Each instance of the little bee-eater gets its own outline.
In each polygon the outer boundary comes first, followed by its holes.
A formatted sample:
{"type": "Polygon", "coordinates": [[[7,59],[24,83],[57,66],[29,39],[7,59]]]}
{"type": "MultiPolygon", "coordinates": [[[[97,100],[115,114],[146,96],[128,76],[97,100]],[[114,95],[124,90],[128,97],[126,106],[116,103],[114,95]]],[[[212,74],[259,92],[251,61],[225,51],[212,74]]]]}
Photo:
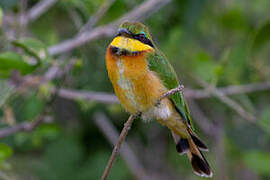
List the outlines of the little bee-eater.
{"type": "Polygon", "coordinates": [[[124,22],[120,26],[117,34],[107,49],[106,56],[106,65],[109,77],[122,106],[132,115],[140,115],[143,120],[155,119],[161,124],[168,127],[171,131],[176,141],[176,149],[180,155],[187,154],[195,173],[200,176],[207,177],[212,177],[212,172],[206,160],[201,152],[208,150],[206,146],[197,136],[193,131],[191,127],[191,118],[190,113],[182,92],[179,92],[169,97],[164,98],[158,103],[161,96],[169,90],[179,86],[179,82],[176,74],[172,66],[163,54],[154,43],[147,27],[141,23],[137,22],[124,22]]]}

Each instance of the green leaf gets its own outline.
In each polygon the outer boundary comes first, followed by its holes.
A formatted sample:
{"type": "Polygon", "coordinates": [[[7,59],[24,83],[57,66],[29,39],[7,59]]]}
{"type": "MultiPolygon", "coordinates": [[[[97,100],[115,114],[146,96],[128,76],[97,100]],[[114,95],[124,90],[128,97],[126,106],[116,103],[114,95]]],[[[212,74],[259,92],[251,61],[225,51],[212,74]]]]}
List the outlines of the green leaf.
{"type": "Polygon", "coordinates": [[[11,148],[8,146],[2,143],[0,143],[0,161],[3,161],[7,158],[12,155],[13,152],[11,148]]]}
{"type": "Polygon", "coordinates": [[[33,147],[41,147],[46,140],[53,140],[57,138],[60,133],[60,127],[55,124],[42,124],[34,131],[33,132],[30,137],[33,147]]]}
{"type": "Polygon", "coordinates": [[[0,72],[4,73],[3,74],[3,76],[8,76],[11,70],[17,70],[23,75],[25,75],[32,72],[36,69],[36,67],[32,65],[25,62],[22,56],[16,53],[12,52],[5,52],[0,54],[0,72]]]}
{"type": "Polygon", "coordinates": [[[244,161],[250,169],[251,169],[257,173],[263,175],[270,175],[270,153],[263,152],[259,151],[251,151],[244,154],[244,161]]]}
{"type": "Polygon", "coordinates": [[[47,47],[40,41],[36,39],[30,38],[23,38],[25,39],[17,40],[12,42],[13,44],[14,45],[23,49],[26,54],[36,59],[37,63],[36,66],[40,66],[41,62],[47,58],[48,58],[48,54],[47,47]]]}
{"type": "Polygon", "coordinates": [[[258,29],[258,30],[255,35],[251,45],[251,53],[253,54],[255,53],[265,45],[265,44],[270,42],[269,39],[270,41],[270,20],[266,22],[258,29]]]}
{"type": "Polygon", "coordinates": [[[24,110],[24,118],[27,120],[31,120],[38,116],[42,111],[44,107],[44,101],[40,100],[35,94],[33,95],[25,101],[24,110]]]}
{"type": "Polygon", "coordinates": [[[270,107],[268,107],[263,113],[259,121],[258,122],[259,126],[263,129],[268,133],[270,134],[270,107]]]}

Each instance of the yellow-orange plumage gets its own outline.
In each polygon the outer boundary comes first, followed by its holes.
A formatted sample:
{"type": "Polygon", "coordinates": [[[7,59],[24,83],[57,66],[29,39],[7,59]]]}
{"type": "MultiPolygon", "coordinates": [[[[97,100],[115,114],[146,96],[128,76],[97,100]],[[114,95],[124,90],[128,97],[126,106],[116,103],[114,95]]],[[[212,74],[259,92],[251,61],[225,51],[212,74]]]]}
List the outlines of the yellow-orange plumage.
{"type": "Polygon", "coordinates": [[[163,112],[158,112],[160,114],[164,114],[163,116],[157,115],[154,113],[161,110],[161,108],[159,109],[155,108],[155,104],[162,94],[168,91],[156,74],[148,69],[147,61],[145,56],[147,52],[151,51],[151,49],[146,50],[139,53],[135,55],[118,56],[114,55],[111,51],[111,46],[109,46],[106,53],[106,64],[109,77],[113,85],[116,94],[121,104],[129,113],[134,114],[141,112],[144,112],[145,115],[152,118],[156,118],[162,124],[167,126],[179,135],[186,137],[187,135],[186,127],[178,113],[177,113],[170,100],[166,98],[161,101],[161,104],[164,108],[163,112]]]}
{"type": "Polygon", "coordinates": [[[137,113],[137,112],[145,110],[150,107],[153,106],[156,101],[166,90],[162,83],[156,76],[154,73],[148,70],[147,62],[145,58],[145,54],[142,52],[137,55],[133,56],[125,56],[117,57],[111,54],[110,50],[108,48],[106,55],[106,64],[108,72],[109,77],[114,87],[116,93],[121,103],[125,108],[128,111],[133,114],[137,113]],[[124,85],[125,83],[131,86],[124,85]]]}

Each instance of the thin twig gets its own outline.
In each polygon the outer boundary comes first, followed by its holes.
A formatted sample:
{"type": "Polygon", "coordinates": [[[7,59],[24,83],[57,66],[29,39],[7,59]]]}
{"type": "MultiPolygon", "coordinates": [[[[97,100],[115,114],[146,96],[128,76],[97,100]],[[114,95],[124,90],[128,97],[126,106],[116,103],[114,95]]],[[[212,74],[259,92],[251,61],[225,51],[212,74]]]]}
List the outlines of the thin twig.
{"type": "Polygon", "coordinates": [[[58,1],[56,0],[43,0],[41,1],[34,6],[24,15],[23,20],[21,23],[25,25],[26,25],[31,22],[35,21],[37,19],[51,7],[58,1]]]}
{"type": "MultiPolygon", "coordinates": [[[[270,89],[270,81],[265,81],[267,82],[253,83],[252,83],[244,85],[233,85],[225,87],[217,88],[218,91],[221,92],[226,95],[232,95],[249,93],[268,90],[270,89]]],[[[190,97],[194,99],[208,98],[213,96],[213,94],[207,90],[206,89],[202,90],[197,90],[185,88],[185,95],[186,97],[190,97]]]]}
{"type": "MultiPolygon", "coordinates": [[[[119,150],[121,155],[125,161],[131,172],[137,179],[141,179],[144,180],[148,179],[145,171],[143,166],[142,166],[134,153],[130,148],[127,143],[123,142],[121,149],[119,150]]],[[[98,112],[94,114],[94,121],[97,126],[102,132],[111,144],[113,145],[117,143],[117,140],[119,136],[119,134],[117,131],[117,130],[105,114],[101,112],[98,112]]]]}
{"type": "Polygon", "coordinates": [[[112,104],[119,103],[119,101],[117,97],[113,94],[112,93],[100,92],[83,91],[73,90],[61,88],[59,91],[59,95],[60,97],[72,100],[86,100],[99,102],[107,104],[112,104]]]}
{"type": "Polygon", "coordinates": [[[247,120],[251,122],[255,122],[256,118],[250,113],[244,110],[244,108],[236,102],[234,101],[230,98],[225,95],[225,94],[214,87],[210,86],[207,82],[204,81],[199,78],[195,77],[195,78],[202,87],[203,87],[219,99],[224,103],[227,105],[236,112],[242,117],[247,120]]]}
{"type": "Polygon", "coordinates": [[[135,116],[131,115],[125,124],[123,129],[122,130],[116,145],[115,145],[113,150],[112,153],[112,154],[107,164],[104,172],[101,179],[104,180],[106,180],[107,176],[108,176],[114,161],[123,142],[135,118],[135,116]]]}
{"type": "Polygon", "coordinates": [[[78,28],[82,27],[83,23],[81,18],[78,12],[73,8],[68,8],[67,10],[70,17],[76,28],[76,29],[80,29],[78,28]]]}
{"type": "Polygon", "coordinates": [[[15,125],[11,127],[5,128],[0,130],[0,138],[6,137],[19,132],[28,132],[34,130],[39,125],[44,122],[51,122],[51,120],[49,119],[47,119],[41,116],[39,116],[35,121],[29,122],[25,122],[15,125]]]}
{"type": "MultiPolygon", "coordinates": [[[[123,129],[122,130],[116,145],[115,145],[111,156],[107,164],[102,177],[101,179],[103,180],[107,180],[106,179],[110,171],[114,161],[123,142],[128,133],[129,130],[135,118],[135,116],[133,115],[131,115],[125,124],[123,129]]],[[[178,92],[183,90],[183,85],[179,85],[179,86],[175,88],[168,91],[162,95],[158,101],[161,101],[162,99],[167,97],[178,92]]]]}
{"type": "Polygon", "coordinates": [[[159,104],[162,99],[166,97],[170,96],[179,92],[180,90],[181,92],[184,88],[184,86],[183,85],[179,85],[179,86],[175,88],[170,90],[165,93],[158,99],[157,104],[159,104]]]}
{"type": "MultiPolygon", "coordinates": [[[[4,137],[9,136],[18,132],[26,132],[34,130],[37,126],[44,122],[48,122],[52,121],[41,116],[45,114],[46,114],[47,109],[45,108],[44,110],[39,117],[35,120],[31,122],[25,122],[15,125],[11,127],[3,128],[0,131],[0,138],[4,137]]],[[[46,72],[44,77],[35,83],[31,83],[31,87],[36,87],[53,79],[59,77],[64,77],[60,82],[63,83],[66,74],[70,71],[77,59],[72,58],[69,62],[68,62],[66,66],[64,66],[62,70],[58,67],[54,66],[50,68],[51,69],[46,72]]],[[[47,104],[45,107],[50,107],[50,105],[55,99],[55,97],[59,95],[59,87],[55,88],[54,87],[53,95],[50,100],[45,104],[47,104]]],[[[17,89],[22,88],[24,88],[20,86],[24,86],[26,82],[30,81],[34,79],[32,76],[32,78],[28,77],[27,81],[23,82],[17,89]]]]}
{"type": "Polygon", "coordinates": [[[215,124],[210,121],[204,113],[196,102],[192,99],[188,98],[187,101],[189,106],[192,111],[191,110],[191,115],[196,122],[196,123],[204,133],[208,135],[210,137],[215,137],[216,133],[217,135],[217,130],[215,124]]]}
{"type": "MultiPolygon", "coordinates": [[[[71,58],[67,64],[62,68],[61,69],[61,65],[65,64],[66,62],[67,57],[66,56],[58,58],[60,59],[60,60],[53,64],[43,76],[27,76],[23,78],[21,77],[17,77],[20,79],[16,80],[21,84],[17,85],[17,90],[23,90],[30,87],[31,88],[35,88],[52,80],[60,77],[68,73],[72,69],[75,64],[77,60],[77,58],[71,58]]],[[[12,85],[14,82],[14,80],[12,80],[11,83],[12,85]]]]}
{"type": "Polygon", "coordinates": [[[147,0],[124,15],[120,18],[106,25],[97,27],[90,30],[76,35],[72,38],[50,47],[49,48],[48,50],[51,55],[56,55],[65,52],[69,51],[82,45],[88,42],[90,42],[96,39],[104,37],[109,37],[116,33],[117,26],[125,20],[140,20],[152,14],[165,5],[171,1],[169,0],[147,0]]]}
{"type": "Polygon", "coordinates": [[[111,6],[115,1],[116,0],[105,0],[104,2],[94,15],[92,15],[84,26],[80,29],[79,34],[84,33],[82,32],[90,31],[95,24],[104,16],[111,6]]]}

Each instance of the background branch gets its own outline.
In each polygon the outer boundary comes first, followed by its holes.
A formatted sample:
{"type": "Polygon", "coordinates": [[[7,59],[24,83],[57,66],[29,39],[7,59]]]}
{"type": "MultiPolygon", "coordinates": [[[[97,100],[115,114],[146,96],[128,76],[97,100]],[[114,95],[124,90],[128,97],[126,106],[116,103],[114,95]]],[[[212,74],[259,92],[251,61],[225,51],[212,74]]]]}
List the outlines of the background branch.
{"type": "Polygon", "coordinates": [[[254,122],[256,120],[255,116],[254,116],[250,113],[244,110],[244,109],[241,105],[234,101],[230,98],[225,95],[225,94],[214,87],[210,85],[206,82],[199,78],[195,77],[195,78],[199,84],[211,93],[216,97],[221,100],[221,101],[227,105],[242,117],[247,120],[251,122],[254,122]]]}
{"type": "Polygon", "coordinates": [[[25,122],[15,125],[11,127],[1,129],[0,132],[0,138],[6,137],[14,134],[20,132],[28,132],[33,130],[38,127],[41,123],[46,122],[48,123],[52,121],[51,120],[49,117],[44,117],[40,115],[37,119],[31,122],[25,122]]]}
{"type": "MultiPolygon", "coordinates": [[[[88,101],[94,101],[102,103],[109,104],[119,103],[118,99],[113,93],[99,92],[76,90],[61,88],[58,92],[58,96],[66,99],[75,100],[80,100],[80,99],[88,101]]],[[[222,100],[224,97],[224,95],[232,95],[246,93],[250,93],[254,92],[267,90],[270,89],[270,82],[263,82],[261,83],[256,83],[244,85],[232,86],[224,87],[220,88],[216,88],[216,91],[222,93],[222,100]]],[[[184,91],[184,95],[189,99],[194,99],[209,98],[215,96],[214,94],[209,91],[208,86],[204,86],[207,87],[207,88],[203,90],[199,90],[187,89],[187,87],[184,91]]],[[[21,129],[23,127],[16,127],[13,129],[9,131],[13,131],[9,133],[7,135],[11,135],[15,133],[21,129]]],[[[208,131],[207,129],[213,129],[208,125],[202,122],[202,129],[206,129],[204,131],[208,131]]],[[[5,129],[1,129],[0,134],[5,133],[10,130],[5,129]]],[[[196,112],[192,112],[194,113],[198,112],[196,107],[192,107],[192,109],[196,112]]],[[[74,64],[74,58],[70,63],[70,64],[74,64]]],[[[56,91],[56,89],[52,87],[52,92],[56,91]]],[[[51,74],[50,77],[52,77],[51,74]]]]}
{"type": "MultiPolygon", "coordinates": [[[[217,88],[218,91],[223,93],[225,95],[232,95],[249,93],[268,90],[270,89],[270,81],[266,81],[268,82],[252,83],[245,85],[229,85],[231,86],[217,88]]],[[[202,90],[197,90],[185,88],[185,95],[186,97],[190,97],[196,99],[204,98],[208,98],[213,96],[213,94],[206,89],[202,90]]]]}
{"type": "Polygon", "coordinates": [[[34,6],[24,15],[23,16],[21,20],[22,25],[26,25],[31,22],[35,21],[37,19],[43,14],[58,1],[56,0],[43,0],[39,2],[34,6]]]}
{"type": "Polygon", "coordinates": [[[165,5],[171,1],[169,0],[147,0],[120,18],[106,25],[97,27],[85,32],[77,34],[75,37],[64,41],[60,43],[50,47],[49,48],[48,50],[51,55],[56,55],[65,52],[69,51],[82,45],[86,43],[102,37],[106,37],[111,36],[116,33],[117,26],[125,20],[141,20],[146,17],[150,16],[150,15],[158,10],[165,5]]]}
{"type": "Polygon", "coordinates": [[[111,6],[115,1],[116,0],[105,0],[104,2],[94,15],[92,15],[85,25],[81,28],[79,32],[80,34],[87,31],[90,31],[95,24],[104,16],[111,6]]]}
{"type": "MultiPolygon", "coordinates": [[[[78,90],[69,89],[62,88],[59,92],[60,97],[72,100],[81,99],[92,101],[95,101],[108,104],[116,103],[120,103],[119,102],[117,98],[113,93],[99,92],[88,91],[78,90]]],[[[256,83],[244,85],[230,86],[218,88],[215,88],[220,92],[221,92],[225,95],[233,95],[240,94],[249,93],[268,90],[270,89],[270,82],[263,82],[261,83],[256,83]]],[[[209,90],[205,89],[201,90],[197,90],[185,88],[184,91],[184,96],[187,98],[192,99],[196,99],[209,98],[214,97],[213,93],[209,92],[209,90]]]]}
{"type": "Polygon", "coordinates": [[[216,133],[217,135],[217,130],[215,124],[211,122],[201,109],[197,103],[192,99],[189,98],[187,99],[189,107],[191,110],[191,115],[195,121],[198,126],[199,126],[202,131],[210,137],[215,137],[216,133]]]}

